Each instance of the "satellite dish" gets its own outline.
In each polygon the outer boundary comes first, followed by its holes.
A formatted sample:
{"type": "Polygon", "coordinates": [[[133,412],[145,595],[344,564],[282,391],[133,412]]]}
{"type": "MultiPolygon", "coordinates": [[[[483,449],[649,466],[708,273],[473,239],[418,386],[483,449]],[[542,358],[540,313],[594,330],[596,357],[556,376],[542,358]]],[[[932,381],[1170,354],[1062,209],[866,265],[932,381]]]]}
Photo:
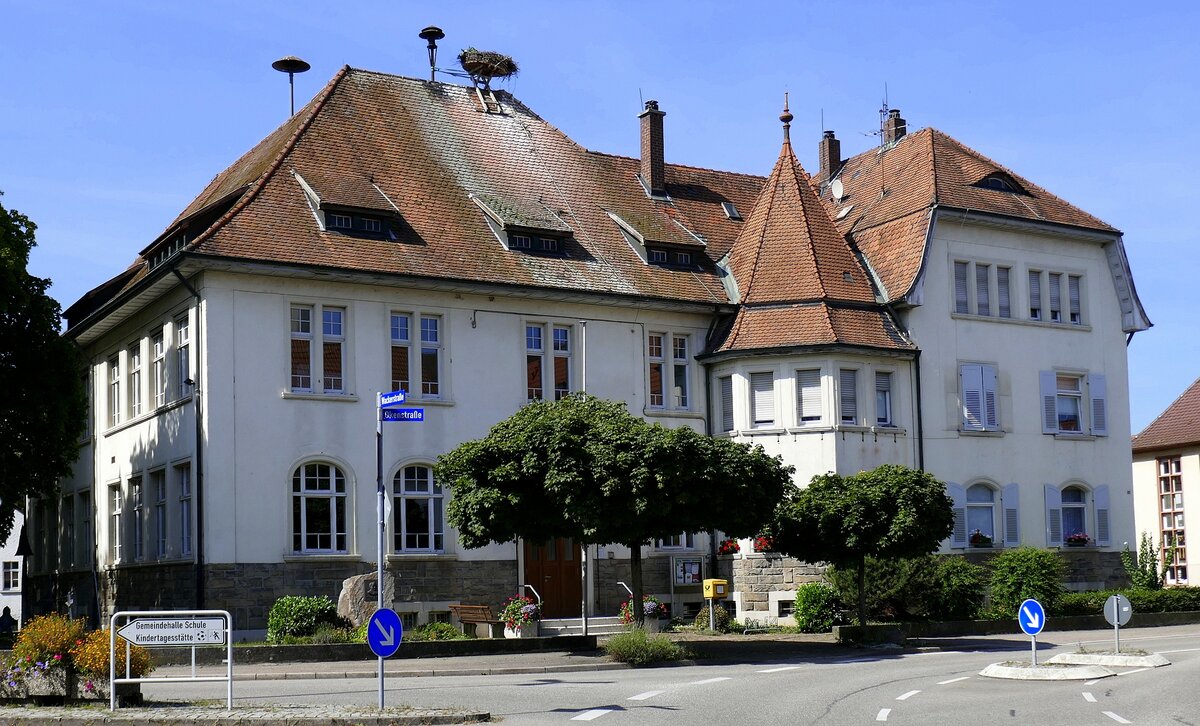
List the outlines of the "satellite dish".
{"type": "Polygon", "coordinates": [[[844,188],[840,179],[835,179],[830,185],[831,193],[835,202],[840,202],[844,196],[844,188]]]}

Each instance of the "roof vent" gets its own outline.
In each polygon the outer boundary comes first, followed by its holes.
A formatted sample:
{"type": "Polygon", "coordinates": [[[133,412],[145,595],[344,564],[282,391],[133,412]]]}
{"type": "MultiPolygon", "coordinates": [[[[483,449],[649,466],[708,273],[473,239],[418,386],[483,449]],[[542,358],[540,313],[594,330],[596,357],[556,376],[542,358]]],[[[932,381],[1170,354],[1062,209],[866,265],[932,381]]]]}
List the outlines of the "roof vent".
{"type": "Polygon", "coordinates": [[[742,220],[742,216],[735,206],[733,202],[725,201],[721,203],[723,210],[728,218],[732,220],[742,220]]]}

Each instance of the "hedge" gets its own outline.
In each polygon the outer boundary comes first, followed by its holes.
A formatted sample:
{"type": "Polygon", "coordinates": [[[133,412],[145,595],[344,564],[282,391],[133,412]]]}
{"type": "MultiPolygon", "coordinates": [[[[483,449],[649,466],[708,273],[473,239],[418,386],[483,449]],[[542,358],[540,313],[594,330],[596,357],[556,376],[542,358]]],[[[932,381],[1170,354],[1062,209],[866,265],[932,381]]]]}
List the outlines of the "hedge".
{"type": "Polygon", "coordinates": [[[1064,594],[1050,613],[1057,615],[1067,616],[1080,615],[1102,615],[1105,601],[1114,594],[1124,594],[1130,601],[1134,613],[1152,613],[1194,611],[1200,610],[1200,587],[1181,587],[1158,590],[1135,589],[1095,591],[1064,594]]]}

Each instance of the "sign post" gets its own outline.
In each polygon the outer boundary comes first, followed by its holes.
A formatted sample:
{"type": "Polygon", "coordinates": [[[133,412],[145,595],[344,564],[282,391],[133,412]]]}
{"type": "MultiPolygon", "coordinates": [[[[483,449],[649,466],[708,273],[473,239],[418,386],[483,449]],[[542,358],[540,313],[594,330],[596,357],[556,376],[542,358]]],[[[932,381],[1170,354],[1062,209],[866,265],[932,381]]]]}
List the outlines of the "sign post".
{"type": "Polygon", "coordinates": [[[384,659],[394,654],[399,646],[402,630],[399,618],[393,610],[384,608],[384,567],[387,508],[383,469],[383,446],[382,425],[384,421],[424,422],[424,408],[398,408],[407,402],[407,391],[401,390],[386,393],[377,392],[376,403],[377,512],[378,524],[377,553],[377,608],[368,625],[368,641],[372,650],[378,657],[378,705],[381,710],[385,707],[385,688],[384,659]]]}
{"type": "Polygon", "coordinates": [[[1036,637],[1044,627],[1046,618],[1043,607],[1036,599],[1025,599],[1018,608],[1017,618],[1022,631],[1031,636],[1032,644],[1032,665],[1037,666],[1037,650],[1036,637]]]}
{"type": "Polygon", "coordinates": [[[1127,597],[1121,594],[1117,594],[1109,597],[1106,601],[1104,607],[1104,615],[1107,621],[1114,626],[1115,653],[1119,654],[1119,627],[1128,623],[1132,615],[1132,608],[1131,603],[1127,597]]]}

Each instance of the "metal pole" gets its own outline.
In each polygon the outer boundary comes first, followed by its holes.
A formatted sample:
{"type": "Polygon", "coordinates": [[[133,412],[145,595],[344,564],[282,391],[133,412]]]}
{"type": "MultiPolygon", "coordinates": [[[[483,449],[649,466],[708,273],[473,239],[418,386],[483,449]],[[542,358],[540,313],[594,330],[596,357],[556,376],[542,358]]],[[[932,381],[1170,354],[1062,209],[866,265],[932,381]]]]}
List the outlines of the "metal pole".
{"type": "MultiPolygon", "coordinates": [[[[384,544],[385,531],[384,504],[385,492],[383,478],[383,452],[381,392],[377,392],[375,414],[376,418],[377,460],[377,513],[379,529],[377,543],[377,610],[383,610],[384,544]]],[[[385,707],[384,666],[384,657],[378,657],[378,705],[381,710],[385,707]]]]}
{"type": "Polygon", "coordinates": [[[1037,652],[1036,635],[1031,636],[1032,646],[1032,665],[1037,667],[1037,652]]]}
{"type": "Polygon", "coordinates": [[[294,72],[288,72],[289,80],[290,102],[290,109],[291,113],[290,115],[294,116],[294,72]]]}
{"type": "Polygon", "coordinates": [[[1115,653],[1119,654],[1120,650],[1119,631],[1119,621],[1114,622],[1115,649],[1115,653]]]}
{"type": "MultiPolygon", "coordinates": [[[[581,629],[582,635],[586,637],[589,633],[588,612],[588,559],[587,555],[588,545],[584,544],[581,548],[581,617],[582,625],[581,629]]],[[[587,380],[586,375],[587,369],[586,352],[587,320],[579,320],[580,330],[580,391],[586,394],[587,386],[587,380]]]]}

